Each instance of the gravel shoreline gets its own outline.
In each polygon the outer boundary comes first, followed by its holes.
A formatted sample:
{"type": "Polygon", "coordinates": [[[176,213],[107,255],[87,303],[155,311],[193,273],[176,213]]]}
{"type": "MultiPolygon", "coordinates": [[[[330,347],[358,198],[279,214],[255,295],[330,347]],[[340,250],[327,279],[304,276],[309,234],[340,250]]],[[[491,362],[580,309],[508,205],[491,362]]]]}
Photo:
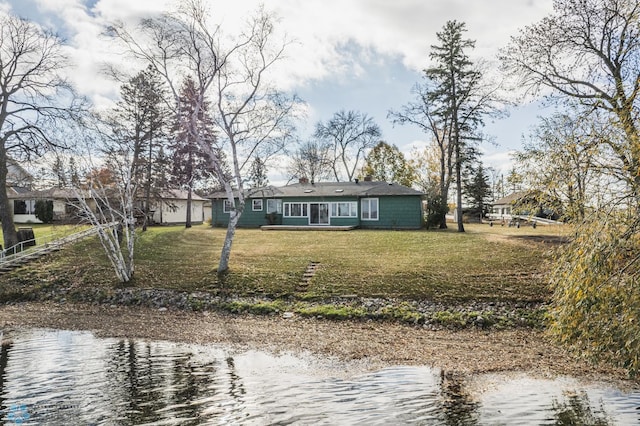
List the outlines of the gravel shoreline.
{"type": "Polygon", "coordinates": [[[206,344],[221,344],[277,352],[308,352],[321,356],[331,356],[343,360],[357,360],[375,368],[391,365],[426,365],[461,374],[472,374],[494,372],[521,372],[546,377],[567,375],[594,380],[625,380],[627,374],[622,370],[594,364],[575,358],[548,340],[541,331],[529,329],[487,330],[478,329],[448,330],[432,330],[417,326],[379,321],[334,321],[300,317],[296,315],[276,316],[233,315],[216,312],[189,312],[164,308],[132,307],[70,303],[47,303],[31,302],[0,306],[0,326],[5,330],[28,327],[92,331],[96,336],[162,340],[206,344]]]}

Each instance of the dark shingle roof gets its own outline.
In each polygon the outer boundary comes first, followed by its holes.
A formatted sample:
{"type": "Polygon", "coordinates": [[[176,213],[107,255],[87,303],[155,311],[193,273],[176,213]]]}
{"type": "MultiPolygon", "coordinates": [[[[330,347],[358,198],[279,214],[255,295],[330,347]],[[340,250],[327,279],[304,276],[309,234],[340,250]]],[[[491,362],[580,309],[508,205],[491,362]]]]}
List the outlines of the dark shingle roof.
{"type": "MultiPolygon", "coordinates": [[[[281,198],[304,197],[334,197],[347,196],[351,197],[355,196],[362,197],[407,195],[420,196],[424,193],[399,184],[374,181],[361,181],[357,182],[330,182],[308,183],[299,183],[278,187],[270,186],[246,191],[248,198],[269,198],[276,197],[281,198]]],[[[226,198],[226,192],[216,192],[207,197],[213,199],[226,198]]]]}

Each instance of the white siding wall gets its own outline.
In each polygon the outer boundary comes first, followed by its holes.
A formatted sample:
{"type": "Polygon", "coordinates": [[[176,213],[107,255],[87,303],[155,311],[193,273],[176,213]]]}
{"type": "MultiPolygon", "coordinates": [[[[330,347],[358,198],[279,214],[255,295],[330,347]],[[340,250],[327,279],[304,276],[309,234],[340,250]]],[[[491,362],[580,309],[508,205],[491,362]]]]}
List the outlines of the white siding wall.
{"type": "Polygon", "coordinates": [[[17,223],[43,223],[38,219],[36,218],[35,214],[15,214],[14,217],[14,222],[17,223]]]}
{"type": "MultiPolygon", "coordinates": [[[[167,224],[174,223],[184,223],[186,220],[186,208],[187,200],[174,200],[170,203],[163,201],[160,203],[161,209],[157,209],[154,213],[154,222],[159,223],[167,224]]],[[[203,207],[204,201],[200,200],[192,200],[192,222],[199,222],[203,221],[203,207]]]]}

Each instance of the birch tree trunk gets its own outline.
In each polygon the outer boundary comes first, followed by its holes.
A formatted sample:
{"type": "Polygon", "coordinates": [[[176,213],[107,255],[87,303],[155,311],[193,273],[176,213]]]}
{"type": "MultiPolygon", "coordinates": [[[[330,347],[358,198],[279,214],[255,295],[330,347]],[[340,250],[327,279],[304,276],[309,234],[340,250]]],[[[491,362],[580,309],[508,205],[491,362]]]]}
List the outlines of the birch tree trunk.
{"type": "Polygon", "coordinates": [[[230,220],[227,228],[218,266],[218,274],[219,276],[226,273],[229,269],[229,263],[231,252],[232,247],[237,226],[241,215],[238,211],[234,209],[230,214],[230,220]]]}
{"type": "Polygon", "coordinates": [[[291,119],[299,99],[286,96],[274,86],[268,77],[268,71],[282,59],[288,42],[284,39],[277,40],[273,17],[261,7],[248,19],[247,26],[230,37],[223,36],[222,25],[214,22],[205,2],[200,0],[184,0],[177,12],[143,20],[133,33],[122,25],[111,26],[110,33],[124,43],[135,59],[146,61],[163,76],[172,94],[171,104],[181,126],[197,144],[198,148],[209,155],[208,169],[225,189],[229,201],[233,207],[218,266],[218,275],[226,274],[228,267],[235,230],[244,209],[243,184],[254,156],[258,155],[265,160],[281,151],[289,140],[293,131],[291,119]],[[185,114],[185,107],[180,101],[180,86],[187,76],[195,81],[193,110],[185,114]],[[217,129],[214,138],[207,135],[203,122],[212,121],[217,129]],[[210,110],[205,106],[209,102],[216,106],[210,110]]]}

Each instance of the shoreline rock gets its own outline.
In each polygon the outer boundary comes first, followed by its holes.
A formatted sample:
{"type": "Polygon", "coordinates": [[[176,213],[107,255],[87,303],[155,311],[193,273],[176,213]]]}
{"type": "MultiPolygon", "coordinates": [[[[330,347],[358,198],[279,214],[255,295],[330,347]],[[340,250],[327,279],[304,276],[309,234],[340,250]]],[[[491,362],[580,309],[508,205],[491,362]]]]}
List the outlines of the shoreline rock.
{"type": "Polygon", "coordinates": [[[366,321],[332,321],[306,318],[295,315],[285,319],[280,316],[235,315],[216,312],[190,312],[171,309],[115,306],[75,303],[52,303],[30,302],[0,306],[0,324],[4,329],[28,327],[78,330],[86,330],[103,337],[147,339],[206,344],[221,344],[237,346],[244,349],[259,349],[274,352],[304,352],[367,363],[373,368],[395,365],[426,365],[461,374],[473,374],[495,372],[523,372],[545,377],[568,375],[591,380],[606,381],[624,381],[627,373],[622,370],[595,364],[576,358],[548,340],[542,331],[529,329],[491,330],[472,328],[457,330],[432,330],[401,323],[366,321]]]}
{"type": "Polygon", "coordinates": [[[544,325],[544,315],[548,307],[542,302],[525,302],[511,303],[496,301],[472,301],[464,303],[450,303],[427,301],[414,301],[385,298],[364,298],[354,295],[321,299],[302,299],[290,296],[276,297],[257,296],[243,297],[202,292],[188,292],[160,289],[149,289],[131,287],[110,289],[83,289],[55,288],[44,292],[32,291],[22,296],[13,296],[12,302],[32,301],[51,302],[74,302],[122,306],[136,306],[150,308],[168,308],[192,312],[207,311],[277,315],[287,311],[305,317],[319,317],[338,320],[353,319],[389,321],[420,325],[430,329],[499,328],[528,328],[541,329],[544,325]]]}

